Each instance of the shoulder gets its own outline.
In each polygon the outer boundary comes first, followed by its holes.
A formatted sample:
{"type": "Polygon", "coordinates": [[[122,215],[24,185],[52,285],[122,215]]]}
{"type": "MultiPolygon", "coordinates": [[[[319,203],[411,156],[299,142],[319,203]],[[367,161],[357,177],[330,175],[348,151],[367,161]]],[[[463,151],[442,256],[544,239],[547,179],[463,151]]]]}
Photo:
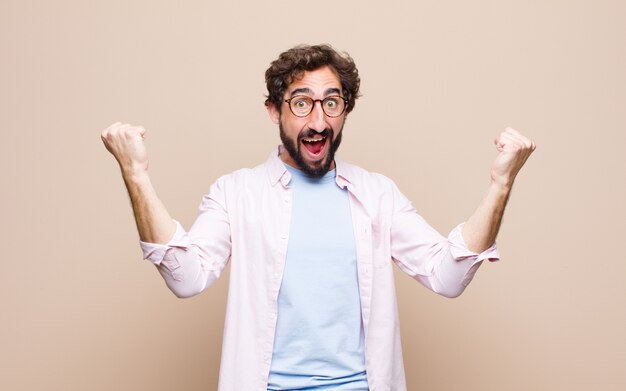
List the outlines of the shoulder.
{"type": "Polygon", "coordinates": [[[400,212],[415,212],[410,201],[399,189],[393,180],[383,174],[375,172],[371,172],[360,167],[351,164],[343,163],[346,175],[350,177],[349,180],[348,188],[361,203],[367,211],[368,215],[374,218],[379,222],[388,220],[400,212]]]}
{"type": "Polygon", "coordinates": [[[367,170],[359,166],[353,164],[338,160],[337,163],[338,174],[350,183],[355,189],[372,190],[370,189],[388,190],[392,190],[396,188],[396,186],[393,180],[383,174],[367,170]]]}
{"type": "Polygon", "coordinates": [[[211,189],[220,189],[225,190],[234,188],[239,189],[253,187],[266,181],[268,177],[268,168],[266,163],[262,163],[255,167],[251,168],[242,168],[221,176],[215,181],[211,187],[211,189]]]}

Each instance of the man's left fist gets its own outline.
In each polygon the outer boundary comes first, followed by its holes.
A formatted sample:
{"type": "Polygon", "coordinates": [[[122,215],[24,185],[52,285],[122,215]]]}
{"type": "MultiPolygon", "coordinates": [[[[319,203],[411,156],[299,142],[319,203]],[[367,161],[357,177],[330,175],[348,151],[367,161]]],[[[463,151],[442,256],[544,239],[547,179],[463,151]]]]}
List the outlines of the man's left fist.
{"type": "Polygon", "coordinates": [[[493,141],[499,153],[492,165],[491,172],[491,178],[494,183],[507,188],[511,187],[517,174],[536,147],[535,143],[514,129],[508,127],[493,141]]]}

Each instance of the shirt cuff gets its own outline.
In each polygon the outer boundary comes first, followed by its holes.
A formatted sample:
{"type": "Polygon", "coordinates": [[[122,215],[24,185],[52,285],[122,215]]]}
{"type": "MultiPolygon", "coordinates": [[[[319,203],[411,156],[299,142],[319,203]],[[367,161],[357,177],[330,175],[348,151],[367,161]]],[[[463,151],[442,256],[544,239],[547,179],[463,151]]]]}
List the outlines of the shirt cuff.
{"type": "Polygon", "coordinates": [[[476,253],[468,249],[462,236],[462,228],[465,223],[461,223],[451,231],[448,237],[450,245],[450,251],[453,257],[458,261],[469,259],[473,259],[471,264],[473,265],[486,259],[493,262],[500,260],[500,255],[495,242],[488,248],[480,253],[476,253]]]}
{"type": "Polygon", "coordinates": [[[143,253],[143,259],[148,260],[158,266],[162,261],[167,251],[172,247],[187,248],[189,244],[188,236],[182,225],[177,220],[173,220],[176,225],[176,230],[171,240],[165,244],[150,243],[148,242],[140,241],[140,246],[143,253]]]}

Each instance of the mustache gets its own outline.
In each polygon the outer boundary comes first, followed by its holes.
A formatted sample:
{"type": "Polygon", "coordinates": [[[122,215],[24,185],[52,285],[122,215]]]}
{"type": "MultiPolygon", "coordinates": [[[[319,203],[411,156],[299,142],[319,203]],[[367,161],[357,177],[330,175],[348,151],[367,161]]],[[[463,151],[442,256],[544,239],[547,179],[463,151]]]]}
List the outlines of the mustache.
{"type": "Polygon", "coordinates": [[[302,131],[299,136],[299,139],[306,138],[311,138],[315,136],[315,135],[319,135],[323,137],[327,137],[333,133],[333,130],[330,128],[326,128],[321,132],[311,129],[307,129],[302,131]]]}

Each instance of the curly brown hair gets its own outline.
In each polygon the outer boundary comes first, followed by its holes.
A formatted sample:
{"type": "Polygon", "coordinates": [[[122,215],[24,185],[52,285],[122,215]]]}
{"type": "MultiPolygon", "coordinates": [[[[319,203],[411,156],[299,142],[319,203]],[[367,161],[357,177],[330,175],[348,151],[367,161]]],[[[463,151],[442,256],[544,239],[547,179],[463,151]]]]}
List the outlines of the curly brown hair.
{"type": "Polygon", "coordinates": [[[345,113],[351,112],[354,107],[356,99],[360,96],[359,92],[360,80],[356,66],[352,58],[345,52],[339,53],[328,44],[320,45],[299,45],[280,54],[278,58],[271,63],[265,74],[265,78],[268,94],[265,101],[265,105],[273,104],[280,112],[284,95],[289,85],[302,76],[305,71],[312,71],[329,65],[337,74],[341,83],[344,97],[348,100],[345,113]]]}

